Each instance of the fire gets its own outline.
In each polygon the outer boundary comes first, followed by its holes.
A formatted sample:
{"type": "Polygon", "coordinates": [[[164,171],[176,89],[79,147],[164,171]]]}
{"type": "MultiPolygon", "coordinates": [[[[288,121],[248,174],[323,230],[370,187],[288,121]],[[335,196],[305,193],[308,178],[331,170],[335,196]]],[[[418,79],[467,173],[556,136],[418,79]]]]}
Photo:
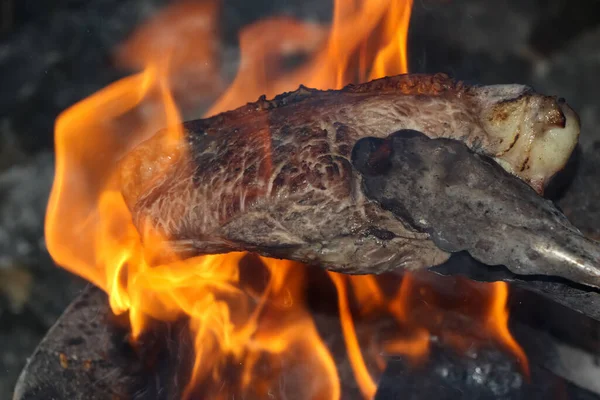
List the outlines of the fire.
{"type": "MultiPolygon", "coordinates": [[[[234,253],[160,262],[166,259],[161,237],[157,235],[143,246],[119,189],[117,165],[124,154],[162,128],[167,130],[163,153],[157,163],[168,163],[174,152],[184,151],[180,145],[182,115],[192,115],[221,90],[223,80],[219,74],[217,25],[219,9],[216,3],[192,3],[178,2],[139,29],[121,50],[120,59],[123,65],[143,67],[143,71],[120,80],[67,109],[56,121],[56,175],[46,215],[46,238],[48,250],[58,264],[107,291],[114,314],[128,313],[134,340],[140,337],[150,320],[171,321],[187,317],[195,345],[195,359],[184,397],[228,398],[239,392],[254,398],[273,396],[273,390],[293,390],[297,398],[299,388],[282,388],[280,376],[286,363],[305,365],[301,398],[336,399],[343,397],[334,355],[322,338],[308,306],[309,269],[294,263],[234,253]],[[242,275],[245,258],[252,257],[253,276],[264,276],[264,282],[249,282],[242,275]],[[235,379],[225,376],[236,365],[235,379]]],[[[237,76],[228,89],[216,100],[206,115],[233,109],[264,94],[268,96],[295,89],[299,85],[327,89],[407,71],[407,40],[412,0],[336,0],[331,28],[280,17],[257,22],[240,32],[241,61],[237,76]],[[285,65],[286,56],[301,54],[309,60],[291,69],[285,65]]],[[[379,278],[370,276],[347,276],[329,273],[336,290],[340,322],[348,358],[361,393],[366,398],[372,398],[385,361],[381,354],[403,355],[417,366],[427,358],[432,334],[461,351],[470,345],[464,337],[475,337],[480,344],[490,340],[507,348],[526,370],[527,358],[508,330],[507,287],[504,283],[478,284],[458,279],[459,293],[468,293],[470,307],[435,290],[441,283],[419,274],[407,274],[394,290],[385,290],[379,278]],[[394,327],[379,344],[372,341],[376,334],[358,331],[359,320],[391,319],[394,327]],[[444,321],[455,315],[468,315],[481,324],[476,330],[470,325],[449,330],[444,321]],[[455,306],[448,312],[448,302],[455,306]]]]}
{"type": "Polygon", "coordinates": [[[210,109],[207,115],[212,115],[238,107],[248,102],[254,101],[263,94],[269,98],[281,93],[296,90],[299,84],[318,89],[339,89],[350,83],[357,83],[386,76],[408,72],[407,49],[407,35],[413,0],[334,0],[333,24],[329,30],[317,25],[279,18],[264,20],[245,28],[240,34],[240,68],[234,81],[225,93],[210,109]],[[303,53],[310,57],[309,61],[292,72],[282,67],[285,57],[295,53],[303,53]]]}

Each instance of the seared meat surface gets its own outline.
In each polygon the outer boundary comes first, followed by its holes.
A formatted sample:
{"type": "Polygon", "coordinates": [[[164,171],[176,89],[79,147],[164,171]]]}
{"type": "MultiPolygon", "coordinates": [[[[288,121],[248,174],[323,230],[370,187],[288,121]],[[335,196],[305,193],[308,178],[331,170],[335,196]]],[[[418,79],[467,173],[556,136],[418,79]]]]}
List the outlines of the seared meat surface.
{"type": "Polygon", "coordinates": [[[238,109],[209,118],[185,123],[183,136],[173,146],[163,131],[137,147],[124,158],[121,167],[122,192],[144,241],[151,235],[161,235],[165,245],[181,257],[239,250],[253,251],[267,256],[291,259],[349,273],[378,273],[400,267],[413,269],[436,265],[446,260],[450,253],[437,247],[429,234],[365,197],[360,174],[352,167],[351,154],[355,142],[364,137],[384,138],[401,129],[415,129],[432,138],[458,139],[475,152],[493,158],[507,171],[517,176],[540,193],[548,180],[563,167],[575,146],[579,135],[579,122],[575,113],[562,101],[533,92],[530,88],[518,85],[469,87],[441,75],[402,75],[348,87],[340,91],[318,91],[305,88],[267,100],[263,98],[238,109]]]}

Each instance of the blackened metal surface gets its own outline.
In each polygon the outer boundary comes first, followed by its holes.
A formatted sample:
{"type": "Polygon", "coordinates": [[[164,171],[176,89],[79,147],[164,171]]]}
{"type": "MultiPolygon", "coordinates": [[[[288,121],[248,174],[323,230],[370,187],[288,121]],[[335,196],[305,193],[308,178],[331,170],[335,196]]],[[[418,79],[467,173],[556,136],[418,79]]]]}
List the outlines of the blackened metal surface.
{"type": "Polygon", "coordinates": [[[37,348],[21,374],[14,392],[14,400],[79,399],[121,399],[144,398],[153,387],[142,372],[142,367],[131,354],[127,344],[120,340],[126,335],[115,328],[116,324],[106,322],[111,315],[106,295],[97,288],[89,286],[68,308],[37,348]]]}
{"type": "MultiPolygon", "coordinates": [[[[162,324],[142,337],[134,352],[125,340],[127,329],[120,326],[111,314],[106,295],[98,289],[90,286],[74,301],[40,344],[22,373],[15,391],[14,400],[49,399],[146,399],[177,400],[189,378],[185,371],[192,367],[193,342],[187,333],[186,323],[162,324]]],[[[550,398],[591,400],[599,398],[567,382],[564,377],[589,383],[590,377],[571,376],[562,368],[564,355],[559,350],[565,345],[547,334],[542,334],[517,321],[511,328],[532,362],[532,380],[528,382],[512,356],[497,347],[461,354],[432,342],[431,355],[422,367],[411,366],[398,359],[391,359],[380,382],[376,399],[507,399],[550,398]]],[[[345,386],[354,380],[349,372],[341,383],[345,386]]],[[[326,332],[335,331],[327,327],[326,332]]]]}
{"type": "MultiPolygon", "coordinates": [[[[561,334],[554,326],[547,329],[546,324],[538,324],[522,320],[526,313],[522,313],[515,318],[511,317],[509,326],[511,333],[526,353],[534,371],[541,369],[563,378],[571,384],[590,392],[596,398],[600,398],[600,366],[597,361],[600,354],[598,347],[599,337],[592,338],[598,331],[598,323],[592,320],[595,326],[589,326],[583,330],[581,325],[574,325],[573,329],[580,329],[580,335],[585,342],[576,338],[561,338],[557,340],[556,333],[561,334]]],[[[547,319],[561,318],[566,322],[573,319],[574,313],[561,313],[560,306],[547,304],[546,310],[539,313],[545,315],[547,319]]],[[[527,298],[523,304],[517,306],[513,301],[511,310],[518,312],[520,308],[536,308],[535,295],[528,291],[529,295],[520,296],[521,300],[527,298]]],[[[547,376],[548,384],[553,387],[558,382],[551,376],[547,376]]],[[[565,395],[561,398],[572,398],[565,395]]],[[[515,315],[515,312],[511,312],[511,316],[515,315]]]]}
{"type": "Polygon", "coordinates": [[[521,276],[513,273],[501,266],[487,266],[475,260],[467,254],[463,252],[455,254],[445,263],[429,270],[445,275],[462,275],[472,280],[489,282],[502,280],[510,283],[513,288],[534,292],[597,321],[600,321],[600,292],[596,289],[574,284],[563,279],[539,276],[521,276]]]}

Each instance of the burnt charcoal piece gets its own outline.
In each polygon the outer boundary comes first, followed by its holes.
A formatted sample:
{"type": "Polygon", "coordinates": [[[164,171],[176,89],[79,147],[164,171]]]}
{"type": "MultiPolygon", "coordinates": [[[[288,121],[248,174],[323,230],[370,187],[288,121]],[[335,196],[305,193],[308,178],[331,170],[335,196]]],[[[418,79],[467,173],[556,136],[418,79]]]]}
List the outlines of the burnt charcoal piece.
{"type": "Polygon", "coordinates": [[[466,251],[476,259],[488,265],[504,265],[516,274],[557,276],[585,285],[600,287],[600,245],[582,235],[552,203],[540,196],[526,184],[508,173],[492,160],[473,152],[461,142],[449,139],[431,139],[423,135],[401,131],[386,139],[366,138],[356,143],[353,154],[353,165],[363,174],[363,191],[368,198],[375,201],[403,221],[410,221],[415,228],[430,235],[431,239],[441,249],[452,253],[466,251]],[[378,165],[385,161],[390,164],[383,173],[373,166],[374,161],[378,165]]]}
{"type": "Polygon", "coordinates": [[[473,357],[458,354],[451,350],[434,346],[425,365],[415,369],[400,359],[390,360],[380,382],[375,400],[418,400],[425,399],[448,400],[507,400],[546,399],[597,400],[599,396],[570,384],[545,369],[533,365],[529,381],[516,365],[510,356],[496,349],[481,350],[473,357]]]}
{"type": "Polygon", "coordinates": [[[463,355],[458,355],[453,351],[434,346],[425,365],[415,368],[408,365],[401,359],[390,360],[382,377],[375,400],[402,399],[406,400],[429,399],[480,399],[523,398],[516,395],[521,394],[526,386],[524,377],[510,357],[497,350],[487,350],[481,351],[473,358],[463,355]]]}

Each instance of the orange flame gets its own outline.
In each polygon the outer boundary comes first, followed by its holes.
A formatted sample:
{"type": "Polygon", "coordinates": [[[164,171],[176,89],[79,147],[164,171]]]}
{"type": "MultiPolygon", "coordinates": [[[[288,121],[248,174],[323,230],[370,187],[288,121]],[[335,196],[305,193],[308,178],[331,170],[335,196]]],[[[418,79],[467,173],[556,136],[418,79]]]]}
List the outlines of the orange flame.
{"type": "MultiPolygon", "coordinates": [[[[61,266],[99,286],[109,294],[111,309],[117,314],[128,312],[134,339],[140,336],[150,318],[170,322],[182,317],[188,318],[195,343],[195,359],[184,397],[195,397],[202,386],[204,397],[225,398],[240,392],[252,398],[267,398],[280,383],[283,361],[305,365],[309,383],[292,389],[296,398],[337,399],[343,397],[334,355],[322,339],[307,305],[307,269],[292,262],[254,257],[253,270],[264,270],[267,283],[256,289],[241,276],[242,253],[198,257],[161,264],[162,238],[157,236],[143,245],[119,190],[117,171],[120,158],[143,140],[166,127],[164,150],[157,164],[169,163],[173,152],[183,151],[180,145],[182,115],[192,115],[219,90],[217,19],[219,7],[209,3],[176,3],[142,27],[123,48],[119,58],[127,66],[143,66],[143,71],[114,83],[63,112],[56,121],[56,175],[46,215],[46,244],[53,258],[61,266]],[[237,366],[239,379],[230,383],[224,375],[227,366],[237,366]]],[[[271,18],[246,27],[240,34],[241,59],[237,77],[210,109],[207,116],[237,107],[265,93],[269,96],[296,88],[300,84],[325,89],[407,71],[407,39],[412,0],[336,0],[331,28],[284,18],[271,18]],[[299,54],[308,57],[305,63],[292,69],[285,66],[285,57],[299,54]]],[[[467,326],[464,331],[448,330],[443,323],[449,314],[440,305],[447,302],[432,289],[436,284],[407,273],[398,290],[385,291],[377,277],[361,276],[349,277],[331,273],[348,358],[363,397],[373,398],[377,380],[386,363],[381,353],[404,355],[417,364],[428,354],[431,334],[439,336],[460,349],[462,337],[487,337],[509,349],[526,368],[526,357],[508,330],[506,304],[508,289],[504,283],[476,284],[462,280],[463,289],[485,306],[453,311],[469,315],[481,322],[483,328],[474,336],[467,326]],[[397,327],[378,344],[373,333],[365,336],[359,321],[391,318],[397,327]]]]}
{"type": "Polygon", "coordinates": [[[243,29],[240,35],[241,66],[235,80],[226,92],[211,108],[207,115],[211,115],[236,108],[248,102],[254,101],[264,93],[268,98],[284,92],[295,90],[299,84],[318,89],[339,89],[350,83],[364,82],[368,80],[407,72],[407,35],[413,0],[334,0],[334,13],[332,25],[328,33],[321,26],[278,18],[264,20],[243,29]],[[285,56],[300,53],[310,56],[309,61],[292,72],[282,66],[285,56]],[[371,48],[366,45],[375,42],[371,48]]]}

